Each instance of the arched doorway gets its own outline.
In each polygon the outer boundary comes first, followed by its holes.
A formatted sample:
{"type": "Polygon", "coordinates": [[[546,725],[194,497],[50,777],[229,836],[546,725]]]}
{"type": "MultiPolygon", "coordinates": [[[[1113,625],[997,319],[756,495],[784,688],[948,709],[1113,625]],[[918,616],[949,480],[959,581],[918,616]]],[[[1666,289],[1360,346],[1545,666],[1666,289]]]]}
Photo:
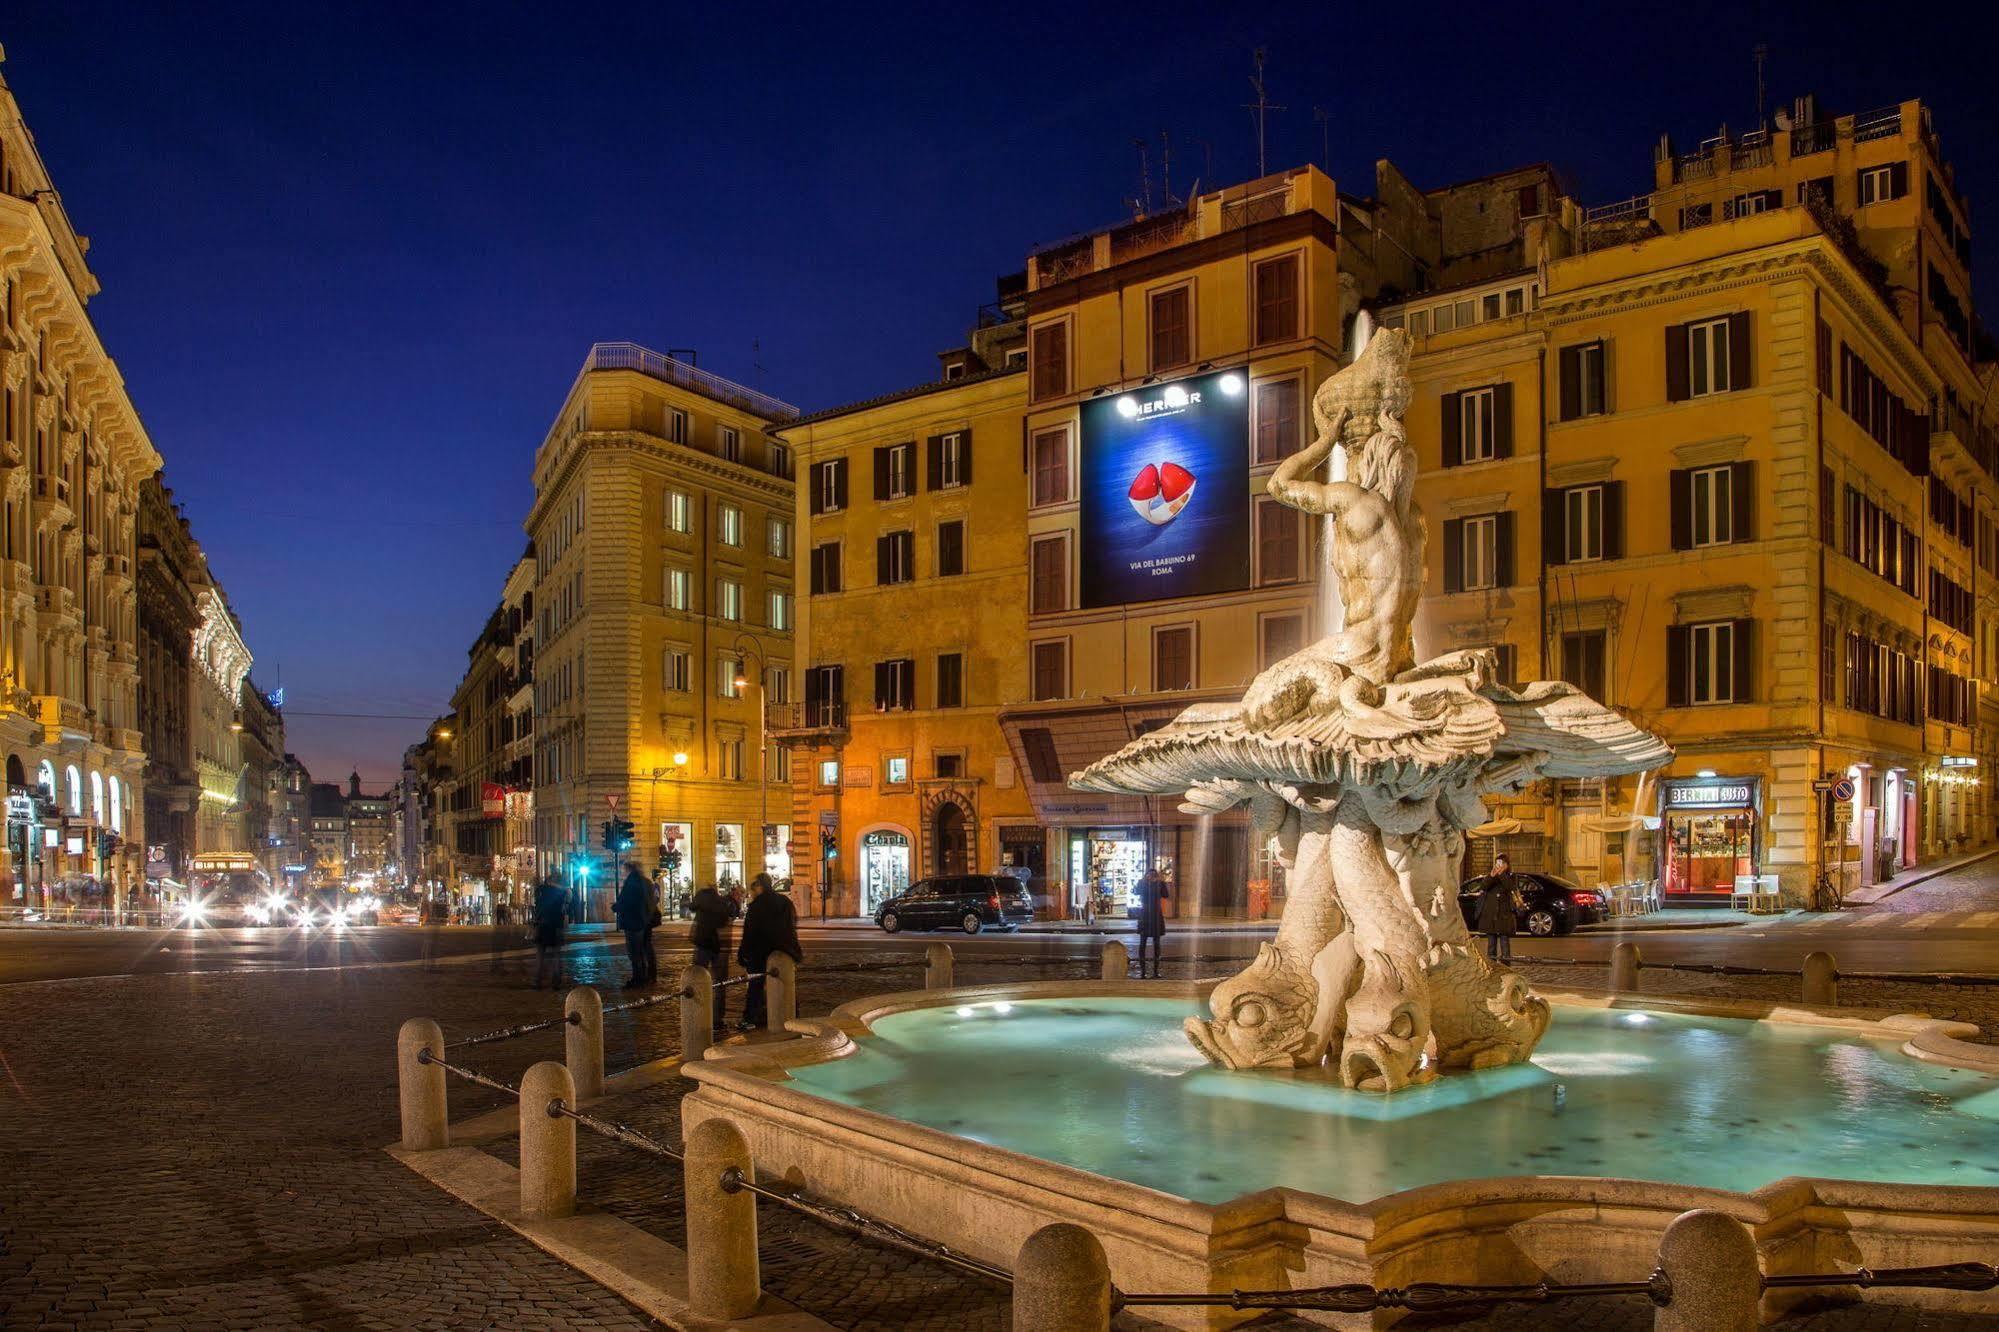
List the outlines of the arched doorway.
{"type": "Polygon", "coordinates": [[[6,764],[6,778],[9,788],[19,788],[28,785],[24,766],[18,755],[9,753],[6,764]]]}
{"type": "Polygon", "coordinates": [[[967,826],[963,807],[955,802],[944,802],[937,807],[932,817],[931,836],[933,872],[942,875],[961,875],[969,872],[969,854],[967,826]]]}

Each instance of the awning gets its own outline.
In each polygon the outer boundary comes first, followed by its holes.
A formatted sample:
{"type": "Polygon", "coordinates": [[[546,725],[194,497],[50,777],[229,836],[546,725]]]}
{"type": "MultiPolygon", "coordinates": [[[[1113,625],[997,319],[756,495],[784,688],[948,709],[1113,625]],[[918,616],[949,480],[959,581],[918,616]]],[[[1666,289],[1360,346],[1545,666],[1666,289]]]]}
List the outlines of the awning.
{"type": "Polygon", "coordinates": [[[1520,832],[1524,826],[1520,819],[1509,817],[1505,817],[1488,821],[1480,825],[1466,830],[1466,835],[1472,837],[1487,838],[1511,835],[1520,832]]]}

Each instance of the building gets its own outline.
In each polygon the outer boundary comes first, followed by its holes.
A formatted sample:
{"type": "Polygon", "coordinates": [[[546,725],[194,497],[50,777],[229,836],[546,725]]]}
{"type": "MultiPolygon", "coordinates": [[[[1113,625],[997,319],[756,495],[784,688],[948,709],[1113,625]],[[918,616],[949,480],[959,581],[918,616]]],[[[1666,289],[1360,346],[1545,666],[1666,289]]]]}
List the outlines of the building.
{"type": "Polygon", "coordinates": [[[607,913],[613,855],[603,847],[602,826],[614,816],[634,821],[635,855],[673,865],[676,883],[742,883],[761,869],[788,878],[790,786],[761,739],[763,705],[791,698],[793,482],[788,447],[763,429],[796,417],[795,408],[682,362],[626,343],[593,346],[535,458],[535,501],[525,526],[535,553],[533,709],[533,842],[540,868],[589,887],[588,910],[599,919],[607,913]]]}
{"type": "Polygon", "coordinates": [[[86,310],[100,286],[85,261],[88,242],[76,233],[5,80],[0,78],[0,747],[7,757],[8,835],[0,852],[0,906],[20,907],[61,894],[72,902],[123,908],[143,885],[144,758],[138,713],[136,530],[140,485],[160,468],[160,459],[86,310]]]}
{"type": "Polygon", "coordinates": [[[532,699],[533,587],[537,570],[531,551],[510,570],[501,599],[468,652],[468,669],[451,698],[455,718],[452,774],[439,788],[443,822],[440,831],[450,867],[449,886],[468,898],[523,905],[530,900],[535,874],[532,835],[532,699]]]}
{"type": "Polygon", "coordinates": [[[285,812],[285,740],[283,715],[278,705],[246,677],[241,690],[238,712],[240,729],[239,737],[243,771],[241,794],[246,849],[255,856],[257,867],[267,885],[284,884],[284,865],[289,862],[284,854],[285,812]]]}
{"type": "Polygon", "coordinates": [[[793,653],[802,678],[798,698],[772,700],[772,734],[786,746],[793,785],[794,881],[804,909],[838,916],[869,915],[916,877],[1014,867],[1037,882],[1045,878],[1043,837],[997,720],[1000,704],[1025,697],[1027,475],[1019,462],[1026,403],[1023,278],[1002,281],[1000,301],[982,311],[968,346],[943,355],[942,380],[902,392],[806,416],[771,429],[794,453],[803,479],[793,512],[802,587],[793,653]]]}
{"type": "Polygon", "coordinates": [[[313,869],[308,873],[315,884],[344,883],[347,873],[348,836],[345,799],[337,783],[313,782],[309,788],[308,802],[313,869]]]}
{"type": "Polygon", "coordinates": [[[362,793],[359,774],[350,774],[348,791],[344,799],[345,832],[347,841],[344,869],[346,879],[354,886],[372,886],[394,872],[395,854],[390,817],[392,801],[388,794],[370,795],[362,793]]]}
{"type": "Polygon", "coordinates": [[[153,893],[177,893],[185,886],[196,844],[195,819],[202,789],[195,769],[191,710],[194,698],[192,642],[201,617],[196,592],[206,581],[205,561],[169,491],[156,474],[140,485],[136,541],[137,549],[139,716],[146,759],[143,804],[146,833],[145,872],[153,893]]]}
{"type": "Polygon", "coordinates": [[[270,845],[272,859],[276,866],[273,881],[297,889],[311,870],[315,855],[312,837],[311,804],[312,781],[308,768],[294,755],[286,752],[272,774],[270,845]]]}
{"type": "Polygon", "coordinates": [[[198,885],[204,876],[255,875],[258,859],[257,848],[251,847],[245,795],[247,775],[242,744],[243,725],[239,711],[253,662],[236,615],[212,577],[195,590],[198,622],[191,640],[190,700],[188,709],[198,794],[195,816],[195,847],[189,866],[192,883],[198,885]]]}

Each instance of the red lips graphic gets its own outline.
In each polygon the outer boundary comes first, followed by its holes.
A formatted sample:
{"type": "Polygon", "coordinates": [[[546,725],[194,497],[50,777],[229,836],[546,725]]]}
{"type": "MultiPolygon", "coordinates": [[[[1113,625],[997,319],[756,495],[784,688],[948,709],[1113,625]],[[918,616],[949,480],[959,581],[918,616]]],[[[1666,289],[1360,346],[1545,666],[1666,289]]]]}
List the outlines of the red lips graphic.
{"type": "Polygon", "coordinates": [[[1186,468],[1170,461],[1156,465],[1148,463],[1138,473],[1128,492],[1128,498],[1135,512],[1154,525],[1162,525],[1170,521],[1186,507],[1196,483],[1196,477],[1186,468]]]}

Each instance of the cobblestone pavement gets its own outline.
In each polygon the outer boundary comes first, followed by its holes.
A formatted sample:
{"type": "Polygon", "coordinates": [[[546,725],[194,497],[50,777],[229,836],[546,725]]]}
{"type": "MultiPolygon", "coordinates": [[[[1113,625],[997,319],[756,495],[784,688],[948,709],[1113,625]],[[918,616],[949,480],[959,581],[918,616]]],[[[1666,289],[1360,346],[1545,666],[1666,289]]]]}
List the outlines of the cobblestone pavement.
{"type": "Polygon", "coordinates": [[[1908,913],[1937,911],[1974,912],[1999,909],[1999,856],[1968,865],[1897,891],[1865,910],[1877,913],[1908,913]]]}
{"type": "MultiPolygon", "coordinates": [[[[645,1316],[417,1177],[379,1149],[396,1134],[394,1035],[405,1016],[430,1013],[451,1038],[555,1014],[552,996],[529,991],[516,961],[496,975],[484,961],[442,968],[110,978],[0,988],[0,1326],[62,1328],[590,1329],[651,1327],[645,1316]]],[[[768,1288],[841,1328],[1006,1329],[1005,1294],[920,1260],[842,1237],[767,1205],[760,1210],[768,1288]]],[[[580,1134],[578,1167],[586,1199],[670,1239],[678,1240],[680,1183],[671,1168],[580,1134]]],[[[921,984],[920,956],[886,950],[861,960],[901,965],[885,972],[821,969],[805,978],[803,1009],[818,1013],[853,997],[921,984]]],[[[1642,1301],[1607,1301],[1588,1307],[1507,1310],[1460,1326],[1633,1329],[1650,1326],[1642,1301]]],[[[607,1061],[614,1071],[673,1050],[678,1034],[673,1003],[607,1020],[607,1061]]],[[[1793,1323],[1817,1332],[1903,1332],[1918,1328],[1999,1328],[1999,1319],[1945,1319],[1865,1304],[1793,1323]]],[[[468,1051],[475,1067],[514,1081],[534,1060],[559,1056],[561,1036],[551,1032],[468,1051]]],[[[1985,993],[1904,986],[1893,1005],[1951,1012],[1999,1030],[1999,1003],[1985,993]]],[[[1087,961],[960,958],[962,982],[1089,975],[1087,961]]],[[[611,1102],[607,1112],[653,1134],[677,1138],[678,1088],[666,1087],[611,1102]]],[[[1751,994],[1760,979],[1647,973],[1656,991],[1751,994]]],[[[501,1103],[499,1094],[454,1084],[454,1119],[501,1103]]],[[[1540,982],[1591,984],[1601,968],[1527,966],[1540,982]]],[[[575,978],[603,984],[609,951],[595,948],[575,978]]],[[[678,968],[685,955],[662,953],[662,971],[678,968]]],[[[1258,1326],[1307,1326],[1280,1316],[1258,1326]]],[[[1850,1002],[1876,1003],[1856,986],[1850,1002]]],[[[1126,1317],[1126,1332],[1154,1325],[1126,1317]]]]}

